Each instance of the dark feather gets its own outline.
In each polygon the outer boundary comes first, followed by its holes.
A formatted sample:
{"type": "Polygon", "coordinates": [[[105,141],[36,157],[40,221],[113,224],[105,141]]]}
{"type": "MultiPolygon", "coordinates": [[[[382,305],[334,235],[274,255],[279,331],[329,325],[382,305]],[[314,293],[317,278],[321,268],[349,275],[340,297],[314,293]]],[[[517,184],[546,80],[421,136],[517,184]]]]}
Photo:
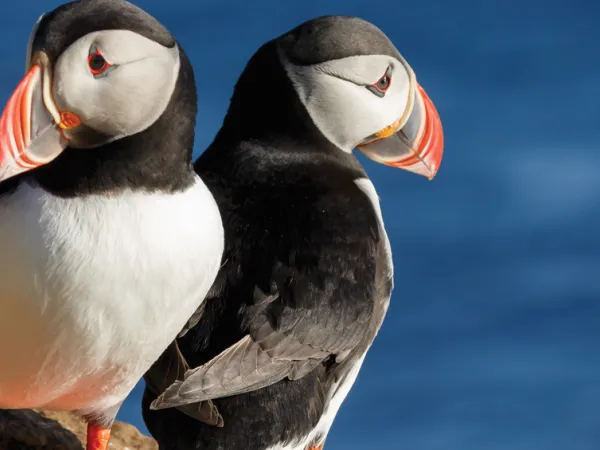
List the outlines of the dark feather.
{"type": "Polygon", "coordinates": [[[207,450],[262,450],[297,442],[313,431],[326,409],[332,394],[347,377],[371,345],[387,309],[391,289],[390,264],[374,207],[354,181],[367,176],[355,157],[331,145],[316,128],[278,61],[276,42],[265,44],[252,58],[238,82],[224,124],[212,145],[202,155],[194,166],[217,200],[226,230],[224,263],[201,313],[192,320],[178,342],[193,371],[167,391],[153,406],[166,409],[154,410],[150,407],[157,395],[146,390],[143,402],[143,416],[148,429],[164,449],[199,448],[207,450]],[[212,397],[224,419],[225,427],[216,428],[194,421],[168,406],[212,397]]]}
{"type": "MultiPolygon", "coordinates": [[[[144,378],[147,387],[157,395],[163,392],[170,386],[179,380],[183,379],[185,373],[189,370],[189,366],[180,351],[177,342],[173,342],[163,353],[150,370],[145,374],[144,378]]],[[[178,409],[187,415],[209,425],[223,427],[223,419],[215,405],[211,401],[201,402],[201,403],[184,405],[178,409]]]]}

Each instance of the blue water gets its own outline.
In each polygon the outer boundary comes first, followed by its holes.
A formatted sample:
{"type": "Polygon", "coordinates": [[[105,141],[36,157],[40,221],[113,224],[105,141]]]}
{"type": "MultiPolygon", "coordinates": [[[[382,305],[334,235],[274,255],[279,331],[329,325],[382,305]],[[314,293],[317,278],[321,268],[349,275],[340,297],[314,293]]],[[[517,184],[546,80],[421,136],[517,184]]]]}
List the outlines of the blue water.
{"type": "MultiPolygon", "coordinates": [[[[245,1],[139,0],[138,4],[163,21],[182,43],[195,65],[200,93],[200,109],[197,131],[197,155],[209,144],[223,117],[233,85],[248,58],[260,44],[307,19],[324,14],[358,15],[377,24],[388,34],[408,60],[442,116],[446,135],[446,153],[439,176],[433,181],[363,160],[379,192],[396,263],[396,287],[388,318],[367,359],[358,381],[342,408],[328,439],[326,450],[597,450],[600,446],[600,234],[600,49],[600,3],[589,0],[488,0],[426,0],[395,2],[360,0],[245,1]]],[[[40,13],[56,5],[58,1],[30,0],[4,4],[0,18],[0,102],[4,103],[23,72],[25,47],[30,28],[40,13]]],[[[139,406],[142,387],[138,385],[118,417],[144,429],[139,406]]]]}

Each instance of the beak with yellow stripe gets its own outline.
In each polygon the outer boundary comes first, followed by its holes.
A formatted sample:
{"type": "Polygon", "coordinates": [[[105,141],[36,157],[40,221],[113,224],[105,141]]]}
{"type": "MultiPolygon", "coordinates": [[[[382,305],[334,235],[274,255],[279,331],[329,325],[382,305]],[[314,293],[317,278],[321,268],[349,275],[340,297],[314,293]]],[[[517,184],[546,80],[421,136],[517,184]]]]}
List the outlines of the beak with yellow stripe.
{"type": "MultiPolygon", "coordinates": [[[[26,55],[26,73],[7,103],[0,119],[0,182],[12,177],[68,157],[79,160],[86,150],[93,156],[105,150],[111,159],[117,150],[108,148],[109,144],[140,133],[150,128],[163,114],[171,101],[180,69],[180,50],[174,38],[161,26],[155,29],[144,23],[132,30],[128,28],[127,15],[117,16],[110,28],[104,29],[101,21],[68,22],[69,14],[56,18],[53,12],[41,16],[31,32],[26,55]]],[[[135,8],[126,2],[118,5],[108,1],[104,2],[76,2],[65,5],[65,11],[79,8],[78,15],[88,10],[103,19],[103,6],[115,8],[135,8]]],[[[121,150],[135,155],[130,146],[122,145],[121,150]]]]}
{"type": "Polygon", "coordinates": [[[407,106],[402,118],[367,138],[357,146],[358,150],[374,161],[422,175],[431,180],[435,177],[442,161],[444,141],[443,130],[440,117],[433,103],[423,88],[414,80],[407,106]]]}

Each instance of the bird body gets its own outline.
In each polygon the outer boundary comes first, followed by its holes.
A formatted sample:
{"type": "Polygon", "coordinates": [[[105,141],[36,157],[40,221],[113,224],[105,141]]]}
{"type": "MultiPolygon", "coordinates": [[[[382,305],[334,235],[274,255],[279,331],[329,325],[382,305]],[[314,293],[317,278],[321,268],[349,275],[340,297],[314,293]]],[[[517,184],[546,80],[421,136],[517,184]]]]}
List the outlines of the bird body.
{"type": "Polygon", "coordinates": [[[333,421],[355,381],[385,317],[393,286],[393,261],[376,190],[352,150],[357,149],[375,161],[433,178],[442,160],[443,134],[439,115],[405,59],[382,31],[360,18],[329,16],[313,19],[264,44],[251,58],[235,86],[226,117],[214,141],[195,163],[196,173],[204,180],[217,201],[225,230],[223,265],[201,308],[195,313],[178,338],[145,375],[147,386],[142,405],[145,423],[162,450],[195,448],[205,450],[322,450],[333,421]],[[208,419],[196,412],[209,401],[213,405],[208,419]]]}
{"type": "MultiPolygon", "coordinates": [[[[189,448],[194,445],[211,450],[307,450],[312,444],[316,448],[323,443],[342,403],[352,387],[387,310],[393,282],[390,246],[380,218],[379,202],[372,184],[353,156],[339,158],[336,152],[324,157],[315,152],[284,154],[266,146],[255,144],[242,145],[232,152],[224,150],[219,137],[196,163],[196,168],[217,199],[226,231],[223,267],[204,304],[199,322],[177,342],[190,367],[205,367],[222,352],[250,335],[259,343],[234,357],[223,358],[202,376],[203,394],[193,393],[194,398],[211,399],[223,417],[224,425],[221,429],[182,415],[176,408],[151,411],[146,409],[155,394],[146,390],[144,415],[147,426],[165,449],[189,448]],[[245,385],[240,386],[239,395],[227,396],[232,384],[241,379],[250,384],[255,374],[259,388],[244,392],[245,385]],[[314,342],[324,348],[335,347],[335,354],[313,349],[314,342]],[[271,355],[278,365],[265,361],[265,354],[271,355]],[[271,324],[278,330],[266,332],[271,324]]],[[[156,364],[156,368],[175,364],[166,360],[156,364]]]]}
{"type": "Polygon", "coordinates": [[[224,242],[222,222],[213,196],[191,167],[197,99],[193,70],[184,50],[162,24],[142,10],[123,0],[79,0],[62,5],[39,18],[32,31],[27,48],[27,72],[6,104],[0,123],[0,345],[0,409],[41,408],[76,411],[88,421],[87,450],[107,450],[110,428],[123,401],[149,367],[169,345],[203,301],[220,267],[224,242]]]}

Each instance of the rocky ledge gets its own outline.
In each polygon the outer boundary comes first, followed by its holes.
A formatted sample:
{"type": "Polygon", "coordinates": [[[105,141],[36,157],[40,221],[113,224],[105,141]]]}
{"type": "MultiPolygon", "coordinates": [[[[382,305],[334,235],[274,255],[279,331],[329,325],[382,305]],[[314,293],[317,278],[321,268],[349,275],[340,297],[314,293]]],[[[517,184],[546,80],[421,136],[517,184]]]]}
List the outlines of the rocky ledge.
{"type": "MultiPolygon", "coordinates": [[[[86,425],[80,418],[70,412],[55,412],[35,410],[12,410],[8,411],[0,410],[0,450],[83,450],[85,441],[86,425]]],[[[154,440],[142,434],[133,426],[122,422],[115,422],[112,429],[112,435],[110,443],[110,450],[157,450],[158,446],[154,440]]]]}

